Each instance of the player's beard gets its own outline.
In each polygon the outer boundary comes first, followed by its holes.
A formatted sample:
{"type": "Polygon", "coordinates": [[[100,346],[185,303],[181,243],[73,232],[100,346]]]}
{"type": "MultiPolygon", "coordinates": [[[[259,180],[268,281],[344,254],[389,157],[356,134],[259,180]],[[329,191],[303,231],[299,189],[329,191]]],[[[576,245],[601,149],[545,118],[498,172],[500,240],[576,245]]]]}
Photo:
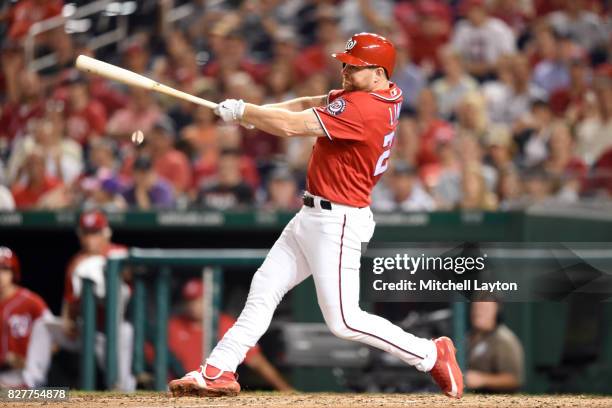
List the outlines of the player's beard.
{"type": "Polygon", "coordinates": [[[347,79],[343,78],[342,81],[342,86],[345,91],[350,92],[354,91],[357,89],[353,83],[353,82],[347,79]]]}

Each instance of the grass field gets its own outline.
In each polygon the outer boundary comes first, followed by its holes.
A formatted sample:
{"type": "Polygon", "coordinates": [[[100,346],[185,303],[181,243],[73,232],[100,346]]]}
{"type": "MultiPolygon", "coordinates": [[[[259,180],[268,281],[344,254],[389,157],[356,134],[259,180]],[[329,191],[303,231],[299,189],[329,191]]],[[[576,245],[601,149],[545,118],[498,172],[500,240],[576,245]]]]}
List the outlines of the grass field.
{"type": "MultiPolygon", "coordinates": [[[[261,407],[283,408],[330,407],[336,408],[351,407],[359,408],[424,407],[463,407],[493,408],[544,407],[550,408],[573,407],[612,407],[612,397],[576,395],[533,396],[521,395],[481,395],[469,394],[460,400],[453,400],[437,394],[353,394],[307,393],[285,394],[277,393],[245,392],[234,398],[174,398],[165,393],[147,392],[139,392],[132,394],[125,394],[105,392],[71,392],[69,401],[51,402],[11,402],[10,407],[33,406],[62,407],[90,407],[94,408],[109,407],[131,408],[136,407],[261,407]]],[[[1,407],[4,401],[0,401],[1,407]]]]}

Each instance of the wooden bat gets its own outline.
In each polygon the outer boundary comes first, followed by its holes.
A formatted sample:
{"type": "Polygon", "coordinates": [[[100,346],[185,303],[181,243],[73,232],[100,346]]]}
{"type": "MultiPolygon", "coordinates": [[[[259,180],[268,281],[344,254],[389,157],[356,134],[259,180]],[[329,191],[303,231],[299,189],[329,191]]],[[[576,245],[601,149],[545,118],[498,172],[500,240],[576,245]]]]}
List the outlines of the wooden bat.
{"type": "Polygon", "coordinates": [[[76,61],[76,67],[81,71],[95,74],[130,85],[154,91],[185,100],[212,109],[217,107],[216,103],[195,96],[160,83],[137,73],[84,55],[79,55],[76,61]]]}

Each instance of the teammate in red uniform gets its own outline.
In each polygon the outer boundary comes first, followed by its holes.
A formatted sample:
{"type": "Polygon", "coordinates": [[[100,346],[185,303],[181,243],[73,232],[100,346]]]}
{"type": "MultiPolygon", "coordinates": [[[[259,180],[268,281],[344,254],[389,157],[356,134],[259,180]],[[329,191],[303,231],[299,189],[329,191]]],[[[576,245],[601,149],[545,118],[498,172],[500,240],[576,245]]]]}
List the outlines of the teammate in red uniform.
{"type": "Polygon", "coordinates": [[[254,276],[246,304],[236,323],[217,345],[202,368],[168,384],[174,396],[190,395],[211,396],[235,395],[241,390],[234,373],[249,348],[253,346],[269,326],[274,310],[286,292],[312,274],[316,288],[319,305],[326,323],[332,332],[339,337],[368,344],[390,353],[423,372],[430,372],[444,393],[452,397],[461,398],[463,390],[463,381],[452,341],[446,337],[430,340],[415,337],[381,317],[367,313],[359,308],[359,271],[362,243],[371,240],[375,224],[369,207],[371,190],[387,167],[402,102],[402,92],[389,79],[393,73],[396,50],[388,40],[375,34],[361,33],[355,35],[348,41],[344,52],[331,55],[343,63],[342,74],[343,89],[324,96],[301,98],[275,105],[259,106],[236,100],[226,100],[219,104],[216,113],[226,122],[240,122],[281,137],[304,136],[318,136],[308,167],[304,206],[287,226],[254,276]]]}
{"type": "MultiPolygon", "coordinates": [[[[182,313],[172,316],[168,322],[168,349],[181,364],[183,368],[198,366],[202,360],[202,342],[204,334],[202,323],[203,315],[204,286],[201,279],[195,278],[188,281],[183,288],[182,293],[183,298],[182,313]]],[[[256,345],[246,353],[244,364],[275,389],[279,391],[293,391],[293,389],[264,355],[259,345],[256,345]]],[[[218,317],[218,340],[235,324],[236,319],[227,313],[221,312],[218,317]]],[[[154,354],[153,346],[145,343],[145,354],[148,360],[152,362],[154,354]]]]}
{"type": "MultiPolygon", "coordinates": [[[[61,316],[45,319],[45,325],[35,327],[33,336],[37,339],[28,352],[28,366],[31,360],[34,367],[31,377],[32,386],[37,387],[45,385],[47,381],[47,374],[51,361],[51,351],[53,343],[68,351],[79,351],[81,347],[80,328],[76,321],[80,313],[80,295],[83,277],[94,281],[94,292],[97,298],[103,298],[105,285],[104,268],[107,256],[120,256],[127,253],[127,248],[110,242],[112,233],[105,214],[97,209],[81,214],[77,231],[81,245],[81,251],[72,258],[66,271],[64,295],[61,316]]],[[[136,383],[131,371],[131,364],[133,340],[133,330],[131,325],[124,321],[119,326],[118,390],[134,391],[136,383]]],[[[97,301],[97,332],[95,343],[95,354],[100,365],[104,362],[104,313],[103,302],[97,301]]],[[[122,284],[120,296],[121,305],[126,305],[130,290],[126,284],[122,284]]]]}
{"type": "Polygon", "coordinates": [[[17,257],[13,251],[6,247],[0,247],[0,313],[2,320],[0,327],[0,388],[19,387],[28,387],[26,371],[24,369],[33,326],[42,316],[49,312],[47,306],[40,296],[18,285],[20,277],[20,265],[17,257]]]}

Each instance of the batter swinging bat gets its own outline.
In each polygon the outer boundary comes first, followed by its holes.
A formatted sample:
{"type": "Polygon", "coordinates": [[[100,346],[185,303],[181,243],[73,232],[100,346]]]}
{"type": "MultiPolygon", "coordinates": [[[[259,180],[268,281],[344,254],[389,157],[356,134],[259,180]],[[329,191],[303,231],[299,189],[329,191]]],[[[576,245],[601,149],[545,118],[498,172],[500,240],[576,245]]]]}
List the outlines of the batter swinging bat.
{"type": "Polygon", "coordinates": [[[82,71],[98,75],[130,85],[162,93],[171,96],[186,100],[199,105],[212,109],[217,107],[216,103],[192,95],[173,88],[136,73],[102,61],[83,55],[79,55],[76,61],[76,68],[82,71]]]}

